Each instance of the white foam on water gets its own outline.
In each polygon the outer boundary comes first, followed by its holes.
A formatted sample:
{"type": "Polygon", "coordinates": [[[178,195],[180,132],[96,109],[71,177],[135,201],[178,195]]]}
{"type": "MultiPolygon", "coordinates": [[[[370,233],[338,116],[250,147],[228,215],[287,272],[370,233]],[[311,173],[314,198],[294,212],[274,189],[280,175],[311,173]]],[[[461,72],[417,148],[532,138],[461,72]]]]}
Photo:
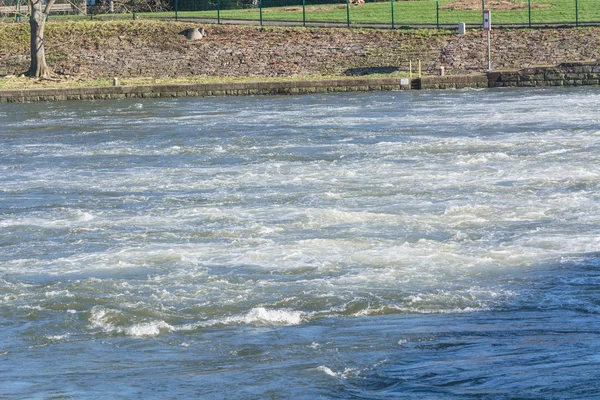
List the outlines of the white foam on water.
{"type": "Polygon", "coordinates": [[[299,325],[307,321],[309,317],[306,313],[290,310],[271,310],[260,307],[252,309],[246,313],[234,316],[221,318],[211,319],[194,323],[184,324],[173,328],[174,330],[183,332],[194,331],[199,328],[203,328],[224,325],[234,325],[271,326],[288,326],[299,325]]]}
{"type": "Polygon", "coordinates": [[[71,335],[70,333],[64,333],[66,334],[58,335],[49,335],[45,336],[48,340],[57,341],[68,339],[71,335]]]}
{"type": "Polygon", "coordinates": [[[346,368],[342,371],[338,372],[335,372],[330,368],[326,366],[319,366],[316,371],[322,372],[329,376],[344,380],[350,377],[355,377],[360,375],[360,370],[356,368],[346,368]]]}
{"type": "Polygon", "coordinates": [[[252,308],[247,314],[226,318],[222,320],[222,323],[229,324],[239,324],[239,323],[251,325],[298,325],[305,321],[305,314],[299,311],[267,309],[263,307],[252,308]]]}
{"type": "Polygon", "coordinates": [[[326,374],[327,375],[334,377],[338,377],[339,376],[328,367],[324,366],[319,366],[317,369],[317,370],[326,374]]]}
{"type": "Polygon", "coordinates": [[[306,227],[324,227],[341,224],[368,223],[380,223],[389,224],[400,223],[401,219],[397,216],[392,214],[385,214],[372,212],[352,211],[347,211],[336,209],[310,209],[306,211],[307,220],[306,227]]]}
{"type": "Polygon", "coordinates": [[[89,322],[92,329],[98,329],[104,333],[109,334],[124,334],[129,336],[138,337],[155,336],[162,333],[166,333],[176,330],[173,326],[162,320],[138,323],[127,325],[128,321],[128,317],[123,312],[116,310],[111,310],[98,306],[96,306],[90,310],[89,322]]]}
{"type": "MultiPolygon", "coordinates": [[[[354,113],[365,108],[355,105],[322,110],[315,106],[316,120],[299,110],[271,111],[257,115],[253,106],[241,112],[223,112],[231,122],[252,118],[243,134],[183,136],[156,136],[156,141],[138,142],[125,135],[83,144],[46,144],[36,142],[3,146],[3,154],[44,163],[44,168],[11,168],[1,177],[3,198],[14,198],[15,205],[0,221],[0,229],[43,239],[36,245],[19,240],[20,256],[11,256],[12,244],[5,248],[0,274],[49,279],[72,274],[88,280],[79,287],[12,287],[0,297],[6,305],[29,303],[32,308],[50,299],[72,301],[70,294],[86,293],[103,299],[103,307],[89,311],[89,326],[102,332],[144,337],[177,330],[219,325],[281,326],[302,324],[314,316],[365,316],[396,312],[424,313],[469,312],[498,309],[527,296],[526,290],[495,279],[504,272],[521,271],[566,257],[600,252],[599,164],[595,155],[600,146],[597,116],[585,110],[527,113],[523,107],[546,107],[547,96],[528,96],[484,114],[490,119],[482,126],[477,114],[457,113],[456,94],[436,97],[430,111],[454,110],[442,118],[448,126],[424,127],[423,116],[408,115],[399,126],[397,115],[382,116],[377,121],[354,113]],[[251,123],[272,125],[284,115],[294,127],[310,126],[310,131],[288,131],[280,137],[259,134],[251,123]],[[164,310],[198,323],[171,327],[169,318],[146,310],[164,310]],[[83,159],[101,166],[78,164],[67,169],[54,162],[63,158],[83,159]],[[509,124],[513,116],[530,131],[509,124]],[[104,156],[114,158],[115,164],[105,164],[104,156]],[[197,312],[181,311],[196,306],[197,312]],[[84,195],[87,208],[80,207],[84,195]],[[483,128],[496,129],[491,135],[483,128]]],[[[162,126],[160,116],[140,116],[134,106],[128,111],[151,129],[162,126]]],[[[214,118],[195,114],[175,117],[192,127],[214,118]]],[[[567,304],[568,298],[552,298],[546,304],[567,304]]],[[[585,95],[582,103],[598,101],[585,95]]]]}
{"type": "Polygon", "coordinates": [[[119,330],[130,336],[139,337],[151,336],[155,336],[165,332],[170,332],[174,330],[173,326],[163,321],[155,321],[151,322],[143,323],[133,325],[119,330]]]}

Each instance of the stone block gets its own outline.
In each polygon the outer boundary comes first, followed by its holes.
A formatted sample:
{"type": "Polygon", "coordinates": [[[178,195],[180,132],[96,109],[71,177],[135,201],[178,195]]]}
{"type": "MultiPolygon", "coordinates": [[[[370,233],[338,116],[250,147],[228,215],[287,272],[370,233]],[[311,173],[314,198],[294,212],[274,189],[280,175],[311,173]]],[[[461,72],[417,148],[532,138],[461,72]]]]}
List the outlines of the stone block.
{"type": "Polygon", "coordinates": [[[534,81],[522,81],[518,83],[519,88],[520,87],[534,87],[536,86],[536,82],[534,81]]]}
{"type": "Polygon", "coordinates": [[[563,73],[555,72],[549,72],[545,74],[545,80],[550,80],[548,81],[557,80],[562,80],[564,79],[564,75],[563,73]]]}
{"type": "Polygon", "coordinates": [[[507,73],[501,75],[500,80],[504,82],[518,82],[520,79],[521,78],[519,74],[513,73],[507,73]]]}
{"type": "Polygon", "coordinates": [[[581,73],[578,73],[570,72],[571,73],[567,73],[564,75],[565,79],[573,80],[585,78],[585,74],[581,73]]]}

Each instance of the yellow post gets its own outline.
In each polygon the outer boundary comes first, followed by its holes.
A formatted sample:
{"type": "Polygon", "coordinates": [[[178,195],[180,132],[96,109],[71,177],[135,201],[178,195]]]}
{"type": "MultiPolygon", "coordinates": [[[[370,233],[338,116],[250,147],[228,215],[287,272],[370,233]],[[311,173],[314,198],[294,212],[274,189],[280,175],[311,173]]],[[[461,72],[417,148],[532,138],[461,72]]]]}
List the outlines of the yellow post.
{"type": "Polygon", "coordinates": [[[422,75],[421,72],[421,60],[418,60],[418,76],[420,79],[422,75]]]}
{"type": "Polygon", "coordinates": [[[412,60],[409,60],[409,79],[413,80],[412,79],[412,60]]]}

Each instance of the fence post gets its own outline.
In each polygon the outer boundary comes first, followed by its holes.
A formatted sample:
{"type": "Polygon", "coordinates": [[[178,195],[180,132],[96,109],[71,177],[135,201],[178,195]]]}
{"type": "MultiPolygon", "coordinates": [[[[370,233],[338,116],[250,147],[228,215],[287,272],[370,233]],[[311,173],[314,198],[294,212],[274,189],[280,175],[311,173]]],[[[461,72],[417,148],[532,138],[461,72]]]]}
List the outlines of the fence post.
{"type": "Polygon", "coordinates": [[[439,1],[436,1],[436,27],[439,31],[439,1]]]}
{"type": "Polygon", "coordinates": [[[349,0],[346,0],[346,4],[347,18],[347,26],[349,29],[350,25],[350,17],[349,4],[349,0]]]}
{"type": "Polygon", "coordinates": [[[305,0],[302,0],[302,10],[303,20],[303,24],[304,28],[306,26],[306,22],[305,7],[305,0]]]}
{"type": "Polygon", "coordinates": [[[530,29],[531,27],[531,0],[528,0],[528,25],[530,29]]]}
{"type": "Polygon", "coordinates": [[[16,22],[20,22],[21,18],[20,11],[20,0],[17,0],[17,11],[15,15],[15,18],[16,22]]]}
{"type": "Polygon", "coordinates": [[[135,0],[131,0],[132,13],[132,17],[134,21],[136,19],[135,8],[135,0]]]}
{"type": "Polygon", "coordinates": [[[391,0],[391,17],[392,29],[396,28],[395,27],[394,24],[394,0],[391,0]]]}
{"type": "Polygon", "coordinates": [[[220,18],[220,10],[221,2],[222,1],[218,0],[217,5],[217,23],[219,24],[221,23],[220,18]]]}
{"type": "Polygon", "coordinates": [[[484,23],[483,18],[484,18],[483,14],[485,10],[485,0],[482,0],[482,27],[484,23]]]}
{"type": "Polygon", "coordinates": [[[576,19],[575,23],[576,21],[576,27],[580,26],[579,25],[578,10],[578,0],[575,0],[575,7],[576,19]]]}
{"type": "Polygon", "coordinates": [[[262,28],[263,24],[263,20],[262,5],[262,0],[259,0],[259,5],[260,21],[260,25],[262,28]]]}
{"type": "Polygon", "coordinates": [[[175,19],[177,22],[178,18],[178,0],[175,0],[175,19]]]}

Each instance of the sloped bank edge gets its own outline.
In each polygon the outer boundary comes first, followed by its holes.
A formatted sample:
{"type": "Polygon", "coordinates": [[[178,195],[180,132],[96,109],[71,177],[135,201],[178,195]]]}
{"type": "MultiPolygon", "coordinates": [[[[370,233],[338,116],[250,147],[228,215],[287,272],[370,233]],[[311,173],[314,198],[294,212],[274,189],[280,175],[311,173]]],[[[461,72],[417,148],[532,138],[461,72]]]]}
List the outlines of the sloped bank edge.
{"type": "Polygon", "coordinates": [[[71,100],[121,99],[128,98],[186,97],[261,95],[280,95],[356,91],[385,91],[410,89],[410,81],[405,78],[365,78],[361,79],[345,79],[302,81],[260,82],[228,83],[194,84],[149,85],[98,87],[60,88],[26,89],[18,90],[0,90],[0,103],[71,100]]]}
{"type": "Polygon", "coordinates": [[[427,76],[415,79],[399,78],[353,78],[322,80],[294,80],[274,82],[213,83],[209,84],[148,85],[130,86],[60,88],[27,89],[17,90],[0,90],[0,103],[46,101],[140,98],[177,97],[241,96],[246,95],[280,95],[339,92],[382,91],[420,89],[452,89],[475,88],[512,87],[579,86],[600,86],[600,60],[592,61],[563,63],[556,66],[543,66],[515,70],[490,72],[484,75],[442,76],[427,76]]]}

